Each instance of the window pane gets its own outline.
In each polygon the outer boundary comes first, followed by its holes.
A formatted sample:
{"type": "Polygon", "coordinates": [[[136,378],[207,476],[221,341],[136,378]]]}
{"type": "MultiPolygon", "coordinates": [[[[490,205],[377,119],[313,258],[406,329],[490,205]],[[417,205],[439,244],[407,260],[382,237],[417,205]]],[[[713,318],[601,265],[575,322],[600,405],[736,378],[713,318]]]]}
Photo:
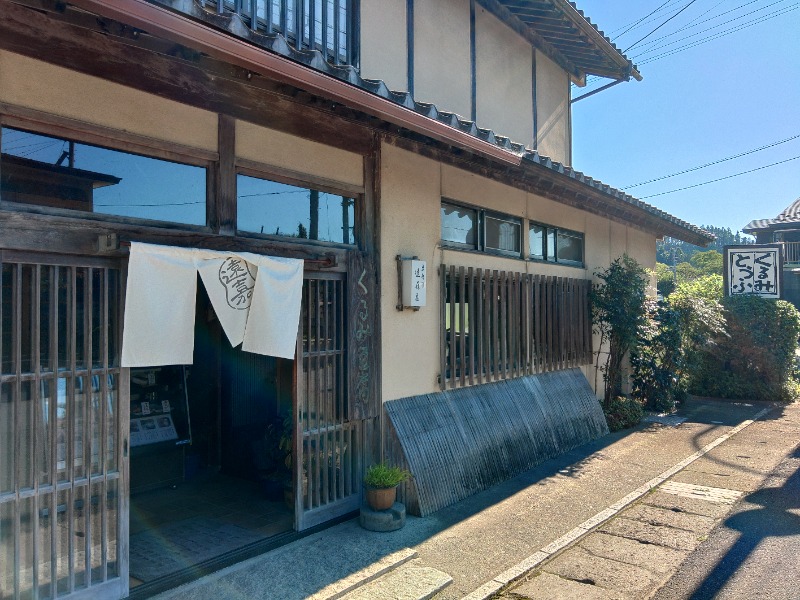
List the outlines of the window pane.
{"type": "Polygon", "coordinates": [[[477,248],[477,214],[475,210],[441,203],[441,232],[442,240],[444,241],[467,245],[472,248],[477,248]]]}
{"type": "Polygon", "coordinates": [[[486,234],[486,248],[500,251],[518,253],[520,252],[520,224],[517,222],[486,216],[485,220],[486,234]]]}
{"type": "Polygon", "coordinates": [[[555,247],[556,249],[555,238],[556,234],[554,229],[547,229],[547,261],[556,261],[555,247]]]}
{"type": "Polygon", "coordinates": [[[2,177],[0,187],[4,201],[71,209],[95,213],[196,225],[206,225],[206,169],[127,153],[9,128],[2,128],[2,177]]]}
{"type": "Polygon", "coordinates": [[[237,228],[242,231],[349,244],[354,244],[354,199],[323,192],[262,179],[239,175],[237,179],[237,228]]]}
{"type": "Polygon", "coordinates": [[[531,258],[540,259],[545,259],[545,242],[546,228],[539,225],[531,224],[529,231],[529,250],[531,258]]]}
{"type": "Polygon", "coordinates": [[[570,232],[566,232],[560,229],[558,232],[558,258],[559,262],[568,262],[583,263],[583,235],[570,232]]]}

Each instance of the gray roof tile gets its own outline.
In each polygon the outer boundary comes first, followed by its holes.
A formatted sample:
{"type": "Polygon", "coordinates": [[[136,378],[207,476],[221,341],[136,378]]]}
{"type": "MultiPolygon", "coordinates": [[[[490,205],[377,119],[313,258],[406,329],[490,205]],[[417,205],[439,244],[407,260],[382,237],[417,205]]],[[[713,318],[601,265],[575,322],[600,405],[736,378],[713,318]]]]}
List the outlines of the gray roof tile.
{"type": "MultiPolygon", "coordinates": [[[[201,20],[297,62],[304,64],[338,79],[359,87],[411,110],[522,157],[522,165],[533,164],[549,169],[552,173],[574,179],[608,197],[645,211],[708,242],[716,238],[708,232],[569,167],[555,161],[488,129],[478,127],[475,123],[454,113],[439,110],[433,104],[417,101],[407,92],[390,90],[383,80],[363,79],[352,66],[329,64],[318,50],[298,50],[291,46],[280,33],[267,34],[251,30],[238,14],[229,12],[222,15],[207,11],[196,3],[180,2],[180,10],[191,17],[201,20]]],[[[169,5],[171,0],[157,0],[169,5]]]]}

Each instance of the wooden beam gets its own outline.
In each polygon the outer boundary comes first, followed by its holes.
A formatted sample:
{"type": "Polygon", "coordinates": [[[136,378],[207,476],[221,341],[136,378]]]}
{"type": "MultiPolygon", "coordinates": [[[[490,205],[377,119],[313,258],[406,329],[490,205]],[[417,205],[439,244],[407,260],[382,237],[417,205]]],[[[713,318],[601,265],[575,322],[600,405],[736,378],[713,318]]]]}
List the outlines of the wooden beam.
{"type": "Polygon", "coordinates": [[[260,125],[363,155],[369,152],[372,132],[362,124],[339,116],[330,102],[323,104],[317,101],[312,105],[275,91],[279,88],[262,77],[248,76],[247,71],[200,55],[173,42],[167,48],[163,42],[156,44],[148,35],[140,34],[136,37],[114,36],[114,31],[132,33],[121,25],[112,26],[105,20],[102,27],[93,19],[96,29],[85,28],[85,19],[78,19],[81,24],[72,23],[73,13],[46,13],[23,6],[9,0],[0,0],[0,48],[208,110],[228,115],[260,125]],[[148,43],[158,47],[158,52],[147,48],[148,43]],[[104,33],[103,28],[110,29],[112,33],[104,33]]]}
{"type": "Polygon", "coordinates": [[[209,223],[213,229],[224,235],[235,235],[237,222],[236,163],[235,141],[236,125],[235,119],[222,113],[219,117],[218,132],[218,147],[221,159],[216,163],[216,195],[215,210],[209,223]]]}
{"type": "MultiPolygon", "coordinates": [[[[203,227],[185,227],[178,229],[173,225],[149,225],[137,220],[123,217],[99,217],[95,214],[90,220],[59,214],[58,209],[13,206],[13,210],[5,203],[0,203],[0,227],[5,232],[0,238],[0,250],[7,249],[107,257],[124,256],[127,252],[126,248],[102,253],[98,249],[98,236],[116,235],[118,239],[185,247],[193,247],[217,250],[245,251],[308,260],[320,260],[331,254],[336,258],[336,266],[324,269],[328,271],[343,271],[346,263],[346,255],[350,250],[334,244],[318,243],[312,246],[272,237],[258,236],[247,237],[218,235],[203,227]]],[[[321,269],[320,265],[313,263],[306,266],[310,269],[321,269]]]]}
{"type": "Polygon", "coordinates": [[[73,4],[96,14],[122,21],[151,33],[192,47],[226,62],[261,74],[269,79],[294,86],[327,101],[348,106],[365,114],[477,155],[489,157],[496,161],[519,165],[519,156],[495,145],[437,120],[431,119],[394,101],[332,76],[319,70],[267,51],[248,42],[150,3],[146,0],[72,0],[73,4]]]}

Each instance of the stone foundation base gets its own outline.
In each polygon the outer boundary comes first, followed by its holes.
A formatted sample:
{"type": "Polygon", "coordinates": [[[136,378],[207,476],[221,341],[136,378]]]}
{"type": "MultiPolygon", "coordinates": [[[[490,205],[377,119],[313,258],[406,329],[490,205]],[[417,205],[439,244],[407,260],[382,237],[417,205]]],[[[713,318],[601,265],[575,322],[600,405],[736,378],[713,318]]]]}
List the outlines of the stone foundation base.
{"type": "Polygon", "coordinates": [[[387,510],[376,511],[367,506],[361,507],[359,520],[362,527],[370,531],[383,532],[395,531],[403,527],[406,519],[406,512],[404,504],[396,502],[387,510]]]}

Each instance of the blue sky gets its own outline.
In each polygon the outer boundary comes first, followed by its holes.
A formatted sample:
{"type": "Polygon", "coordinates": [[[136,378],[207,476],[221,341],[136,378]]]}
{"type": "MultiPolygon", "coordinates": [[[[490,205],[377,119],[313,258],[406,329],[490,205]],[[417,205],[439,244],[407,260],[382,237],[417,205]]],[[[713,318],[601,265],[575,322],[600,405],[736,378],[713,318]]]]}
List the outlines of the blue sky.
{"type": "MultiPolygon", "coordinates": [[[[621,84],[573,104],[573,167],[618,189],[736,155],[795,136],[793,140],[742,157],[651,184],[625,189],[631,194],[691,223],[714,225],[739,230],[754,218],[773,218],[800,195],[800,159],[714,183],[659,196],[645,197],[735,174],[800,156],[800,2],[789,0],[672,0],[660,11],[613,42],[623,51],[684,7],[688,7],[645,40],[625,53],[638,65],[644,79],[621,84]],[[646,62],[653,57],[779,12],[783,14],[663,58],[646,62]],[[655,48],[698,33],[682,42],[655,48]]],[[[661,6],[666,0],[576,0],[577,6],[611,38],[661,6]]],[[[584,88],[573,87],[573,98],[610,81],[594,79],[584,88]]]]}

